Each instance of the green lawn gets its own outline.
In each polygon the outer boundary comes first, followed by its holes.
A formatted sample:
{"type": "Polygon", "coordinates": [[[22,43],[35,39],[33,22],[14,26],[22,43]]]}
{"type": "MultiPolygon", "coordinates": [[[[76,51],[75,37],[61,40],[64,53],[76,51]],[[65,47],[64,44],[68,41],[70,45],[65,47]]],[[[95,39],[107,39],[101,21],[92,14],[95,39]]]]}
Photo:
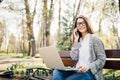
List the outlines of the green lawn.
{"type": "Polygon", "coordinates": [[[25,54],[19,53],[0,53],[0,56],[2,57],[6,57],[19,58],[31,58],[25,54]]]}

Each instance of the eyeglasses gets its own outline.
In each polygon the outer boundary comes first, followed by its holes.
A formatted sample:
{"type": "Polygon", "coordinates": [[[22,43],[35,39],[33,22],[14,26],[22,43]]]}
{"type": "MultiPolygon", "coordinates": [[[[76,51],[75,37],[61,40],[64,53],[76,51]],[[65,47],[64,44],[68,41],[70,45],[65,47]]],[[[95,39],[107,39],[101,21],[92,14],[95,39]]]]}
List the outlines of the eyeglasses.
{"type": "Polygon", "coordinates": [[[75,25],[80,26],[85,26],[86,25],[84,21],[82,22],[77,22],[77,24],[75,25]]]}

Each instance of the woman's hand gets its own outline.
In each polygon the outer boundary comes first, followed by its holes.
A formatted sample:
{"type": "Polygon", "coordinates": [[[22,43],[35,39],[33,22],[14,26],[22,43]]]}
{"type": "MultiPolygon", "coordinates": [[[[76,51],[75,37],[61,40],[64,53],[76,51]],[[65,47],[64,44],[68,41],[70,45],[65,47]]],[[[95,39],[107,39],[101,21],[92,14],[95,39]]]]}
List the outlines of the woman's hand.
{"type": "Polygon", "coordinates": [[[74,34],[75,42],[78,42],[79,36],[78,31],[77,33],[77,28],[74,29],[74,34]]]}
{"type": "Polygon", "coordinates": [[[89,70],[89,66],[85,65],[87,66],[79,66],[78,68],[78,72],[83,72],[84,73],[88,71],[89,70]]]}

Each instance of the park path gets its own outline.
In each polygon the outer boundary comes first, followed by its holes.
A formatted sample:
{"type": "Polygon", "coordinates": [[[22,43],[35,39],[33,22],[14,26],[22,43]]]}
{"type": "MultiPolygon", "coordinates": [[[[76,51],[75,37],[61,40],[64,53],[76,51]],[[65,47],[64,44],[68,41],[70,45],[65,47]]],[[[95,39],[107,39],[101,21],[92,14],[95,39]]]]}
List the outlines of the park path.
{"type": "Polygon", "coordinates": [[[35,62],[43,60],[40,58],[35,58],[33,57],[29,59],[21,58],[17,58],[5,57],[1,57],[0,55],[0,71],[4,70],[8,67],[13,65],[11,64],[14,64],[18,62],[30,62],[32,63],[35,62]]]}

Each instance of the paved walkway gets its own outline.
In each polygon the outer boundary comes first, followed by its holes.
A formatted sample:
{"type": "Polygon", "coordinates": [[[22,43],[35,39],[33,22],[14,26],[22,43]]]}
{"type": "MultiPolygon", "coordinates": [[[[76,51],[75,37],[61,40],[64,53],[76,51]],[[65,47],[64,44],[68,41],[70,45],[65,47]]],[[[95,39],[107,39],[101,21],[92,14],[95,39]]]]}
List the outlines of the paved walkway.
{"type": "Polygon", "coordinates": [[[5,57],[1,57],[0,55],[0,71],[4,70],[8,67],[13,65],[11,64],[14,64],[18,62],[32,62],[41,61],[43,59],[39,58],[32,58],[28,59],[22,58],[15,58],[5,57]]]}

